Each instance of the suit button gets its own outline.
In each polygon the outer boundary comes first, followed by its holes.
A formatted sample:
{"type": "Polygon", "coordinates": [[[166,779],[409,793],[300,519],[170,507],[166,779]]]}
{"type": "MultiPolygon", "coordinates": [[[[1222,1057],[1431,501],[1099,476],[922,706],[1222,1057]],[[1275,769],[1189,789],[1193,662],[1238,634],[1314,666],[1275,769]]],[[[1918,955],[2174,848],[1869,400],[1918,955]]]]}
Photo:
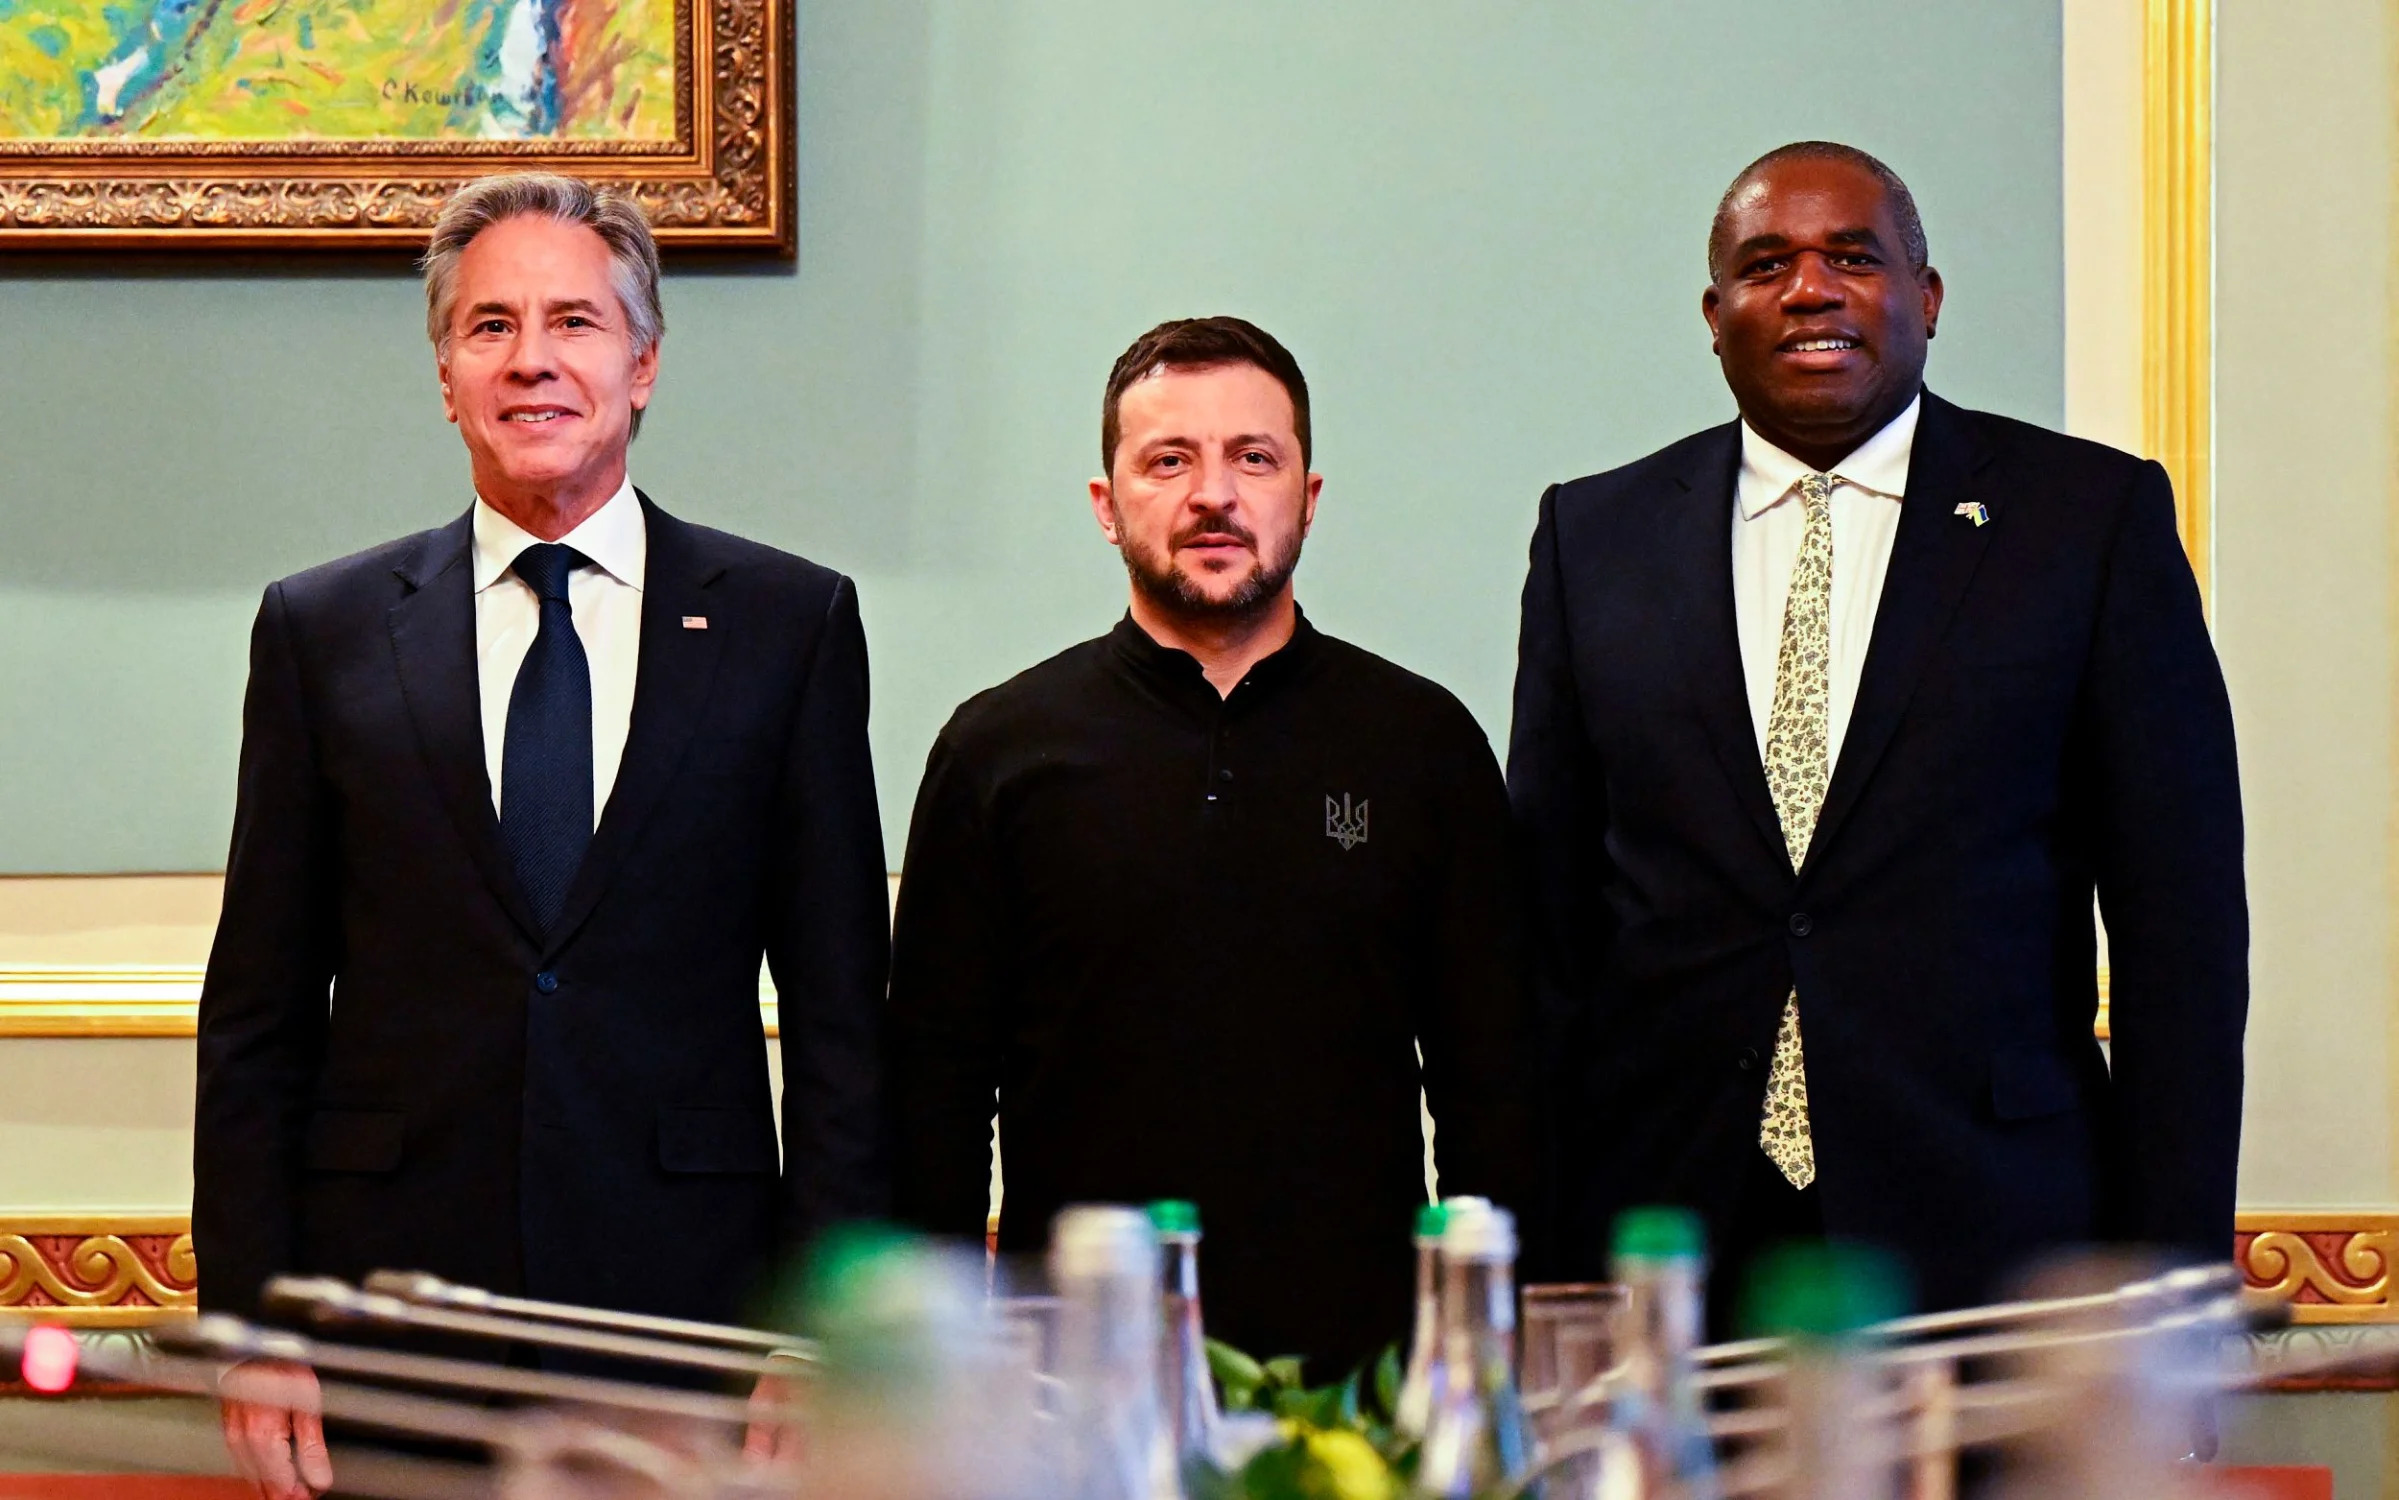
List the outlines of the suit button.
{"type": "Polygon", "coordinates": [[[541,971],[535,976],[534,983],[537,990],[545,995],[553,993],[560,987],[557,977],[552,971],[541,971]]]}
{"type": "Polygon", "coordinates": [[[1813,920],[1806,912],[1795,912],[1788,919],[1788,930],[1794,937],[1803,938],[1808,937],[1813,931],[1813,920]]]}
{"type": "Polygon", "coordinates": [[[1744,1048],[1737,1060],[1737,1066],[1740,1070],[1745,1072],[1754,1070],[1760,1062],[1760,1054],[1756,1048],[1744,1048]]]}
{"type": "Polygon", "coordinates": [[[1234,778],[1234,772],[1229,768],[1224,768],[1219,770],[1219,780],[1225,782],[1231,782],[1234,778]]]}

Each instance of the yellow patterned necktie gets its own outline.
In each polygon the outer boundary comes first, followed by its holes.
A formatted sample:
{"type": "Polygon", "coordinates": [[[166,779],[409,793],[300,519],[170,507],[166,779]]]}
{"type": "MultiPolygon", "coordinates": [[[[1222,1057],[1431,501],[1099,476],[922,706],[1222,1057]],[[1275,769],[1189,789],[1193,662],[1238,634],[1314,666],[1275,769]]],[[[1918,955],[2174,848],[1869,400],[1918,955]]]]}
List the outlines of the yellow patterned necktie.
{"type": "MultiPolygon", "coordinates": [[[[1830,496],[1833,480],[1826,474],[1810,473],[1797,486],[1806,528],[1790,580],[1778,654],[1775,688],[1768,723],[1765,765],[1769,786],[1794,872],[1803,865],[1828,784],[1830,617],[1833,547],[1830,496]]],[[[1795,1188],[1806,1189],[1816,1176],[1795,985],[1781,1015],[1762,1113],[1759,1142],[1765,1154],[1795,1188]]]]}

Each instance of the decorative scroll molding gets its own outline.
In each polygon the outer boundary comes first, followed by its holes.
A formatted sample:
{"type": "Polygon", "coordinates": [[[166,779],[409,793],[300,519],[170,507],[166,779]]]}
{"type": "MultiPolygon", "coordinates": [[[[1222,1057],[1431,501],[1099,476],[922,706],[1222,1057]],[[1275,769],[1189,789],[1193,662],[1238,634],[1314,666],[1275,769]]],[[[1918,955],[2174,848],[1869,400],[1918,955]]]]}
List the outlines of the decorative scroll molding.
{"type": "Polygon", "coordinates": [[[2212,597],[2213,378],[2212,307],[2214,0],[2147,0],[2143,68],[2144,132],[2143,425],[2145,450],[2166,466],[2175,486],[2180,532],[2204,601],[2212,597]]]}
{"type": "Polygon", "coordinates": [[[197,1270],[186,1216],[29,1215],[0,1213],[0,1316],[20,1315],[82,1328],[132,1328],[195,1312],[197,1270]]]}
{"type": "MultiPolygon", "coordinates": [[[[195,1308],[197,1273],[186,1215],[0,1214],[0,1315],[26,1315],[83,1327],[133,1327],[187,1314],[195,1308]]],[[[2392,1271],[2399,1244],[2399,1211],[2247,1211],[2238,1215],[2233,1256],[2250,1288],[2290,1300],[2301,1329],[2331,1325],[2399,1324],[2392,1271]]]]}
{"type": "MultiPolygon", "coordinates": [[[[0,1037],[193,1037],[203,970],[195,967],[17,965],[0,969],[0,1037]]],[[[767,1036],[779,1035],[779,1010],[775,990],[762,972],[760,984],[761,1017],[767,1036]]]]}
{"type": "Polygon", "coordinates": [[[623,185],[645,204],[663,244],[796,253],[794,0],[678,0],[676,140],[669,142],[457,141],[333,141],[319,142],[23,141],[0,143],[0,249],[419,248],[445,197],[461,182],[496,170],[547,168],[623,185]],[[705,51],[707,66],[694,67],[694,50],[705,51]]]}
{"type": "Polygon", "coordinates": [[[2354,1324],[2399,1323],[2399,1299],[2393,1295],[2393,1253],[2399,1250],[2399,1211],[2251,1211],[2237,1215],[2234,1258],[2250,1288],[2271,1293],[2294,1303],[2294,1321],[2300,1324],[2354,1324]]]}

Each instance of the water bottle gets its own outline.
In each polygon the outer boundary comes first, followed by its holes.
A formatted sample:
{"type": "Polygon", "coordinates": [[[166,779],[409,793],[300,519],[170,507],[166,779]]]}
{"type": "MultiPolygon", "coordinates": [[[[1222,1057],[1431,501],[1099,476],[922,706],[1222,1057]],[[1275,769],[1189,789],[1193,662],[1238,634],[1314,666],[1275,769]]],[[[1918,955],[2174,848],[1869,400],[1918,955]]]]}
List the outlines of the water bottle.
{"type": "Polygon", "coordinates": [[[807,1386],[806,1440],[793,1472],[760,1474],[763,1490],[857,1500],[1048,1500],[1054,1493],[1031,1440],[1034,1410],[982,1301],[982,1255],[918,1239],[857,1227],[828,1232],[813,1259],[804,1321],[819,1342],[819,1363],[807,1386]]]}
{"type": "Polygon", "coordinates": [[[1075,1206],[1063,1210],[1052,1225],[1051,1274],[1061,1300],[1058,1357],[1066,1407],[1061,1495],[1070,1500],[1168,1500],[1181,1492],[1159,1402],[1159,1354],[1162,1328],[1160,1248],[1149,1217],[1138,1209],[1112,1206],[1075,1206]]]}
{"type": "Polygon", "coordinates": [[[1403,1379],[1395,1403],[1394,1424],[1398,1432],[1411,1439],[1421,1439],[1425,1433],[1432,1405],[1434,1370],[1439,1358],[1440,1242],[1448,1211],[1442,1204],[1426,1203],[1417,1209],[1413,1234],[1416,1257],[1416,1283],[1414,1325],[1403,1379]]]}
{"type": "MultiPolygon", "coordinates": [[[[1518,1245],[1513,1218],[1506,1210],[1451,1201],[1441,1237],[1440,1355],[1434,1378],[1432,1409],[1418,1459],[1416,1493],[1434,1500],[1462,1500],[1523,1481],[1532,1468],[1533,1444],[1514,1380],[1516,1311],[1512,1269],[1518,1245]]],[[[1520,1493],[1536,1498],[1541,1492],[1537,1483],[1520,1493]]]]}
{"type": "Polygon", "coordinates": [[[1859,1245],[1795,1244],[1766,1256],[1753,1273],[1745,1308],[1749,1331],[1788,1340],[1786,1456],[1789,1476],[1782,1492],[1789,1500],[1895,1500],[1899,1492],[1899,1435],[1887,1403],[1879,1403],[1883,1385],[1873,1359],[1871,1327],[1904,1312],[1904,1280],[1894,1262],[1859,1245]]]}
{"type": "Polygon", "coordinates": [[[1194,1462],[1215,1460],[1219,1411],[1206,1353],[1198,1265],[1201,1230],[1199,1212],[1195,1204],[1181,1200],[1161,1200],[1150,1205],[1148,1213],[1162,1252],[1163,1278],[1161,1292],[1163,1327],[1158,1379],[1167,1439],[1178,1472],[1186,1472],[1194,1462]]]}
{"type": "Polygon", "coordinates": [[[1704,1323],[1705,1231],[1697,1216],[1685,1208],[1649,1207],[1626,1210],[1615,1223],[1612,1274],[1629,1296],[1617,1373],[1611,1382],[1608,1411],[1611,1443],[1601,1450],[1606,1468],[1625,1465],[1631,1472],[1602,1482],[1601,1492],[1687,1500],[1717,1500],[1720,1490],[1704,1404],[1695,1381],[1694,1352],[1704,1323]]]}

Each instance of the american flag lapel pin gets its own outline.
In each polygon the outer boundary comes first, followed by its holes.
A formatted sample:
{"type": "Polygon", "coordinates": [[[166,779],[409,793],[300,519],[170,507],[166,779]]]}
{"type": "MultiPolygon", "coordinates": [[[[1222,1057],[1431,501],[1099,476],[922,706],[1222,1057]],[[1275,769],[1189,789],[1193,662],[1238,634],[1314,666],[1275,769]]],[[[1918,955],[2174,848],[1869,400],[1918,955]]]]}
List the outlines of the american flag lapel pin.
{"type": "Polygon", "coordinates": [[[707,616],[698,615],[686,615],[681,617],[682,628],[689,630],[706,630],[709,624],[707,616]]]}
{"type": "Polygon", "coordinates": [[[1977,528],[1986,525],[1990,519],[1986,506],[1979,502],[1965,502],[1956,506],[1953,513],[1959,516],[1970,518],[1977,528]]]}

